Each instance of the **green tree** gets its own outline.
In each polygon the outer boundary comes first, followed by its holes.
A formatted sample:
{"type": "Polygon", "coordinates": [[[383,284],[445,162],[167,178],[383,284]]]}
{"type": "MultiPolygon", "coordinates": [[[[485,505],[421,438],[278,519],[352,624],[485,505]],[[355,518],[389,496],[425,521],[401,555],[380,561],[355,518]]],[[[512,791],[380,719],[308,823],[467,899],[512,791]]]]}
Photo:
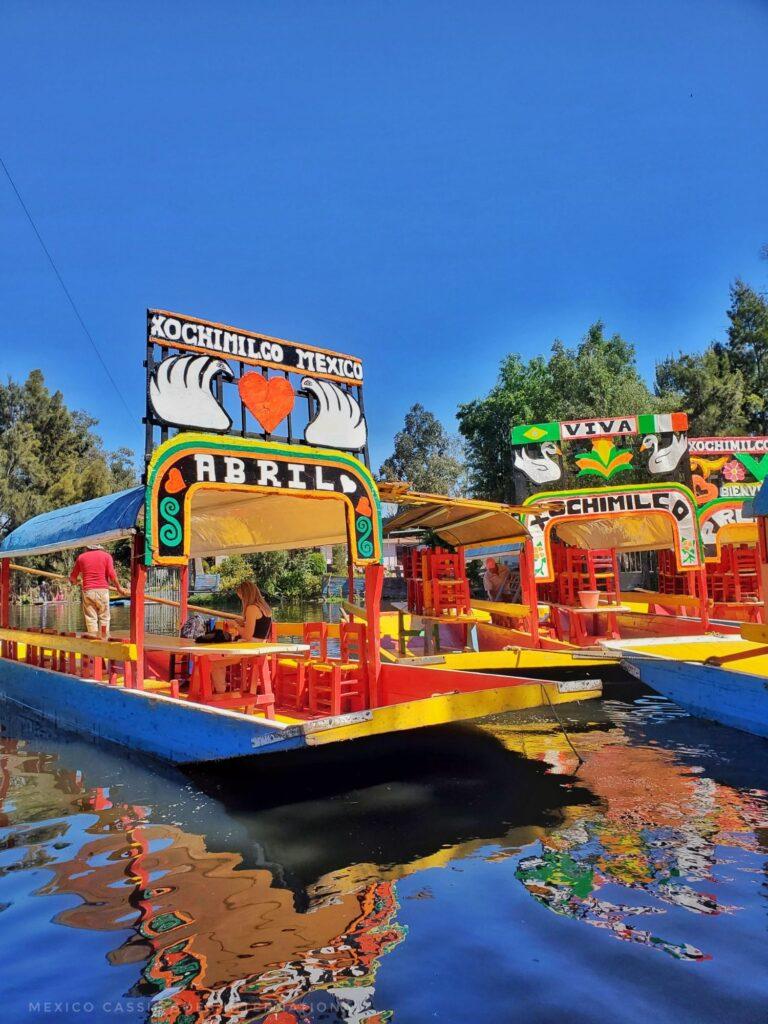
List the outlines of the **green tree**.
{"type": "Polygon", "coordinates": [[[725,346],[715,343],[701,353],[681,353],[676,357],[669,357],[656,366],[656,393],[668,403],[689,414],[689,436],[712,436],[722,434],[742,434],[748,431],[748,419],[744,377],[741,371],[734,368],[725,346]]]}
{"type": "Polygon", "coordinates": [[[732,366],[743,374],[745,385],[744,409],[748,431],[768,434],[768,303],[765,297],[737,278],[730,291],[731,303],[727,313],[730,323],[727,333],[726,349],[732,366]]]}
{"type": "Polygon", "coordinates": [[[125,448],[113,453],[105,451],[101,440],[94,430],[97,421],[83,413],[68,409],[60,391],[50,393],[40,370],[33,370],[22,384],[10,379],[6,385],[0,385],[0,536],[33,515],[124,488],[136,482],[130,453],[125,448]]]}
{"type": "Polygon", "coordinates": [[[414,404],[405,416],[404,428],[395,435],[393,452],[380,467],[379,475],[384,480],[409,482],[415,490],[433,493],[451,495],[455,490],[464,469],[458,440],[450,436],[438,419],[420,404],[414,404]]]}
{"type": "Polygon", "coordinates": [[[332,555],[331,572],[335,575],[345,575],[347,571],[348,561],[347,549],[346,545],[334,545],[332,548],[332,555]]]}
{"type": "Polygon", "coordinates": [[[672,409],[667,398],[654,396],[638,371],[634,346],[617,334],[606,336],[603,323],[599,321],[592,325],[575,350],[557,339],[553,344],[549,358],[536,356],[526,361],[517,353],[510,354],[502,361],[497,382],[486,396],[460,406],[457,415],[460,433],[465,438],[470,488],[476,496],[491,500],[512,501],[512,488],[510,431],[513,425],[598,416],[647,413],[672,409]]]}
{"type": "Polygon", "coordinates": [[[303,549],[292,551],[276,551],[230,556],[222,560],[216,570],[220,577],[220,593],[226,596],[233,596],[241,583],[249,579],[256,581],[266,597],[273,601],[285,599],[302,601],[318,599],[321,595],[326,563],[323,555],[320,551],[303,549]]]}

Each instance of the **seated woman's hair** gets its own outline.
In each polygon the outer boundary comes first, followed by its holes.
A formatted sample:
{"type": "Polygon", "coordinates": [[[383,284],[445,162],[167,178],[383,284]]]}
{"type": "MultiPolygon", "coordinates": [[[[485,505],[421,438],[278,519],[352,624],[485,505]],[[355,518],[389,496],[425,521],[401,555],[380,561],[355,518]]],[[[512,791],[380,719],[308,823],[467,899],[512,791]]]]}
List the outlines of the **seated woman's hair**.
{"type": "Polygon", "coordinates": [[[264,615],[271,616],[271,609],[268,603],[262,594],[258,586],[254,581],[246,580],[238,586],[236,593],[240,597],[244,609],[251,605],[256,605],[264,615]]]}

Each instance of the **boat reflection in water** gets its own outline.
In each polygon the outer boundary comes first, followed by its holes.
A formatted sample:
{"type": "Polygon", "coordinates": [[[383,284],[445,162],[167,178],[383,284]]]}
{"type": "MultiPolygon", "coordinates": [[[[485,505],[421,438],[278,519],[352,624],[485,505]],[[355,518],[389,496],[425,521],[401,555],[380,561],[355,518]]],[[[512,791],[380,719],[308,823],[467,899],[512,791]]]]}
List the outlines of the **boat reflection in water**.
{"type": "MultiPolygon", "coordinates": [[[[768,844],[765,792],[753,789],[760,749],[744,748],[741,759],[721,756],[733,734],[684,717],[667,701],[640,692],[631,699],[568,710],[568,723],[582,766],[556,726],[539,713],[522,725],[502,715],[479,730],[442,729],[318,755],[317,763],[281,761],[281,775],[242,763],[193,777],[137,762],[3,714],[6,738],[0,741],[0,903],[20,911],[21,933],[43,950],[55,942],[56,966],[46,954],[16,956],[18,988],[4,999],[13,1019],[26,1019],[13,1003],[30,993],[60,999],[65,988],[83,999],[131,998],[136,1018],[164,1024],[239,1022],[309,1024],[423,1019],[426,1005],[448,1020],[491,977],[486,1015],[508,1020],[509,989],[522,976],[535,979],[519,1019],[537,1019],[538,966],[528,949],[543,941],[553,962],[565,955],[580,967],[558,977],[559,1013],[574,998],[567,988],[587,976],[615,1008],[631,968],[652,981],[670,959],[694,962],[721,957],[726,942],[696,922],[744,921],[736,946],[744,959],[753,922],[763,922],[765,907],[750,890],[768,844]],[[634,946],[642,960],[622,964],[624,983],[611,978],[613,938],[634,946]],[[590,924],[576,950],[572,928],[590,924]],[[602,966],[589,976],[585,956],[602,966]]],[[[14,931],[8,925],[0,935],[0,956],[14,957],[14,931]]],[[[696,980],[673,979],[683,1004],[696,980]]],[[[696,1020],[710,1014],[701,995],[696,1020]]]]}
{"type": "MultiPolygon", "coordinates": [[[[114,967],[136,964],[138,977],[128,995],[147,1001],[153,1023],[188,1024],[199,1021],[252,1021],[276,1024],[313,1020],[376,1023],[392,1016],[374,1008],[376,972],[382,959],[404,941],[407,930],[398,920],[397,879],[474,852],[501,833],[519,851],[541,834],[565,797],[561,785],[542,766],[520,760],[486,736],[459,728],[421,731],[417,752],[406,765],[402,756],[408,737],[385,738],[340,756],[321,751],[322,771],[307,778],[306,755],[293,769],[282,755],[283,775],[278,783],[268,773],[245,776],[242,763],[200,776],[193,784],[169,768],[151,772],[106,751],[56,739],[37,724],[16,719],[10,729],[30,738],[0,741],[0,775],[3,781],[0,827],[6,829],[5,848],[24,847],[23,856],[13,869],[45,868],[51,877],[35,895],[79,898],[77,904],[57,913],[54,924],[100,932],[129,934],[107,952],[114,967]],[[487,781],[512,767],[526,781],[526,798],[511,790],[505,800],[487,781]],[[114,774],[117,785],[88,787],[89,776],[114,774]],[[287,803],[298,779],[294,772],[304,773],[303,801],[287,803]],[[227,795],[227,807],[200,789],[227,795]],[[270,781],[261,803],[253,791],[270,781]],[[516,817],[541,823],[509,826],[516,817]],[[57,754],[37,753],[34,747],[55,747],[57,754]],[[86,771],[64,765],[90,761],[86,771]],[[457,759],[456,738],[464,745],[457,759]],[[30,824],[42,816],[45,827],[30,824]]],[[[589,796],[571,791],[567,800],[577,804],[589,796]]]]}
{"type": "MultiPolygon", "coordinates": [[[[647,945],[684,961],[710,960],[710,954],[687,942],[672,942],[655,933],[663,927],[660,921],[642,927],[643,920],[665,914],[665,905],[702,915],[730,914],[740,908],[721,902],[716,894],[694,887],[689,883],[715,884],[718,866],[729,865],[729,870],[754,872],[752,866],[734,864],[726,851],[738,849],[756,853],[766,849],[768,810],[765,791],[739,791],[702,774],[700,749],[671,750],[656,745],[634,746],[626,729],[616,728],[579,737],[578,747],[586,762],[578,769],[578,777],[599,799],[599,804],[552,831],[540,842],[538,851],[519,859],[515,874],[534,898],[554,912],[606,930],[620,940],[647,945]]],[[[543,734],[536,726],[531,732],[497,730],[510,747],[548,762],[555,773],[576,770],[578,761],[561,733],[543,734]]],[[[665,699],[654,696],[640,700],[641,715],[685,719],[685,729],[696,731],[699,726],[665,699]]]]}

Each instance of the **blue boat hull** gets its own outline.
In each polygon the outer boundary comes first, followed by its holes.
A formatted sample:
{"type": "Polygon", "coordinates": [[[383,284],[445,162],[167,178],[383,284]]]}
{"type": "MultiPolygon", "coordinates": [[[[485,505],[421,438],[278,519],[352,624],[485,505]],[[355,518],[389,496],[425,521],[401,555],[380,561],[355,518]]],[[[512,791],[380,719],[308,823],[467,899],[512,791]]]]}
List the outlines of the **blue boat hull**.
{"type": "Polygon", "coordinates": [[[131,748],[175,764],[186,764],[227,759],[306,746],[306,739],[301,730],[241,714],[180,702],[159,694],[113,687],[17,662],[3,660],[0,664],[0,698],[26,711],[30,711],[65,729],[131,748]]]}
{"type": "Polygon", "coordinates": [[[628,672],[659,693],[670,698],[693,715],[763,737],[768,737],[768,680],[765,676],[742,673],[723,668],[694,663],[643,657],[633,657],[630,652],[622,658],[622,665],[628,672]]]}

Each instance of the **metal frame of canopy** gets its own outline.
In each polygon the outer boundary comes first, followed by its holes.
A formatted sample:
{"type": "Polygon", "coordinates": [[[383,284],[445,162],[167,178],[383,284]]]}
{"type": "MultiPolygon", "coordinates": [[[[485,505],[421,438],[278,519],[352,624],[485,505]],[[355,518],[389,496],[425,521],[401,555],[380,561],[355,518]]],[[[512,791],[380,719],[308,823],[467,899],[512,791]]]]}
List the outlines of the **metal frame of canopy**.
{"type": "Polygon", "coordinates": [[[473,499],[438,495],[410,490],[410,485],[403,483],[379,482],[379,490],[382,500],[405,507],[384,524],[384,535],[390,537],[411,534],[429,530],[450,545],[464,550],[481,545],[512,543],[520,544],[519,567],[522,596],[520,608],[526,607],[531,639],[536,644],[540,644],[538,608],[534,572],[534,554],[531,534],[522,521],[523,516],[536,516],[558,508],[561,503],[557,501],[540,503],[533,505],[517,505],[473,499]]]}

